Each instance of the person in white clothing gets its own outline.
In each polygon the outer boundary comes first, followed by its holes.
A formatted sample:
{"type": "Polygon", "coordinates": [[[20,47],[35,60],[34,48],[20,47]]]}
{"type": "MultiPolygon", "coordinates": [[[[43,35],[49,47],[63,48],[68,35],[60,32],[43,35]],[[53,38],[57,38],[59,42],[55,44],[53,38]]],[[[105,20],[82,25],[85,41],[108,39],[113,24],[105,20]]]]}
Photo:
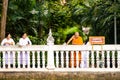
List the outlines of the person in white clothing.
{"type": "Polygon", "coordinates": [[[2,41],[1,44],[2,46],[6,46],[15,45],[15,43],[13,39],[11,37],[10,33],[6,33],[5,37],[2,41]]]}
{"type": "MultiPolygon", "coordinates": [[[[82,68],[86,68],[90,65],[87,64],[89,56],[89,51],[82,51],[82,61],[80,67],[82,68]]],[[[90,42],[88,41],[86,41],[84,45],[90,45],[90,42]]]]}
{"type": "MultiPolygon", "coordinates": [[[[15,45],[15,43],[13,39],[11,37],[10,33],[6,33],[5,38],[2,40],[1,45],[4,46],[8,46],[15,45]]],[[[5,55],[5,57],[3,55],[3,58],[5,58],[5,62],[6,69],[8,66],[8,52],[6,50],[5,55]]],[[[13,65],[13,55],[11,51],[10,53],[10,63],[12,67],[13,65]]]]}
{"type": "MultiPolygon", "coordinates": [[[[27,35],[27,33],[23,33],[22,36],[22,38],[20,38],[19,43],[19,45],[20,47],[32,45],[31,41],[30,40],[27,35]]],[[[25,64],[26,68],[28,64],[28,57],[29,55],[26,51],[25,54],[25,58],[26,66],[25,64]]],[[[21,52],[20,55],[20,63],[22,67],[23,61],[23,54],[25,53],[21,52]]]]}
{"type": "Polygon", "coordinates": [[[20,38],[19,43],[20,46],[27,46],[32,44],[29,38],[28,38],[26,33],[24,33],[22,38],[20,38]]]}

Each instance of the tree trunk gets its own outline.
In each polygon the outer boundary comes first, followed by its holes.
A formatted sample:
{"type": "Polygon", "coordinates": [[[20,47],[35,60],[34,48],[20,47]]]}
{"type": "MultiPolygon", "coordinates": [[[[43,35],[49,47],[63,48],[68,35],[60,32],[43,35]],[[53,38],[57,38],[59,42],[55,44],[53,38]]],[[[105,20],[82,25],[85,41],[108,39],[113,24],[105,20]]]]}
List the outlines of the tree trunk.
{"type": "Polygon", "coordinates": [[[2,9],[2,15],[1,20],[0,33],[0,40],[1,42],[4,37],[5,37],[6,25],[7,12],[8,2],[8,0],[3,0],[2,9]]]}

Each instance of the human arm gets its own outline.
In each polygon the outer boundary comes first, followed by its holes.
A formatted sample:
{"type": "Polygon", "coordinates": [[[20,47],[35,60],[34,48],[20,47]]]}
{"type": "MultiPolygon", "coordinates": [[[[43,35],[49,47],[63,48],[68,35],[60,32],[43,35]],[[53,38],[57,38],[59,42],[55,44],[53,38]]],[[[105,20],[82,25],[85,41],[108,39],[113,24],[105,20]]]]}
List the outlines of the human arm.
{"type": "Polygon", "coordinates": [[[1,43],[2,46],[11,45],[15,45],[15,41],[14,43],[13,39],[7,40],[8,39],[3,39],[1,43]]]}
{"type": "Polygon", "coordinates": [[[19,41],[19,46],[22,47],[24,45],[23,42],[22,38],[20,38],[19,41]]]}
{"type": "Polygon", "coordinates": [[[13,39],[11,39],[10,45],[15,45],[15,43],[13,39]]]}
{"type": "Polygon", "coordinates": [[[5,39],[3,39],[1,43],[2,46],[6,45],[5,44],[5,39]]]}
{"type": "Polygon", "coordinates": [[[28,44],[26,45],[32,45],[32,43],[28,37],[27,40],[28,38],[27,42],[28,40],[28,44]]]}
{"type": "Polygon", "coordinates": [[[73,40],[74,36],[74,35],[68,40],[67,45],[73,40]]]}

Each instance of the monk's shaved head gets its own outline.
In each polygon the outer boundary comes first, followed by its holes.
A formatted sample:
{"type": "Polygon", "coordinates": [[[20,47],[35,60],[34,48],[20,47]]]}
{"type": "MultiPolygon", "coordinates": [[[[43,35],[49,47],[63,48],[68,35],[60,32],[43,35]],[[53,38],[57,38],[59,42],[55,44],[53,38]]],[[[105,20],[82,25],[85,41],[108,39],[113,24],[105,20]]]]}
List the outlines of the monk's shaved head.
{"type": "Polygon", "coordinates": [[[79,32],[75,32],[75,37],[78,37],[79,36],[79,32]]]}

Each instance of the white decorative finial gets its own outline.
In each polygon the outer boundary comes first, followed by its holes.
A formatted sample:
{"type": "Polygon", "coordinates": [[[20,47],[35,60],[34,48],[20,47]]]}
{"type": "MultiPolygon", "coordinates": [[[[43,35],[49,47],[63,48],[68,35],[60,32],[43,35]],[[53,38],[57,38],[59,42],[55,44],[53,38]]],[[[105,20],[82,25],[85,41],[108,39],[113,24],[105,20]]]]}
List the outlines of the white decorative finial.
{"type": "Polygon", "coordinates": [[[51,28],[49,31],[49,35],[47,39],[47,45],[54,45],[54,37],[53,39],[51,28]]]}

